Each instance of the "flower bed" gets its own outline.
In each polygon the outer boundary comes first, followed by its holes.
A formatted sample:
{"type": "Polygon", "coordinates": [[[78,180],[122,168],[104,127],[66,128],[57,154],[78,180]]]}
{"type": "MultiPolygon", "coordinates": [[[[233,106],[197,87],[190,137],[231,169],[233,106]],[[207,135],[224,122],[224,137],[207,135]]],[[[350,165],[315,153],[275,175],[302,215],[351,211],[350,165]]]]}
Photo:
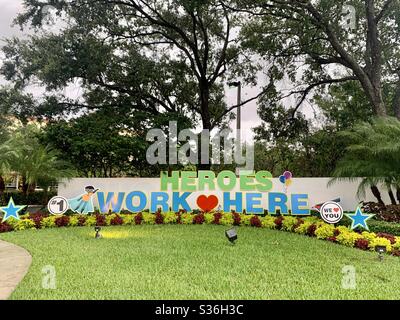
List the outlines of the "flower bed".
{"type": "Polygon", "coordinates": [[[223,213],[219,212],[207,213],[168,212],[164,213],[159,212],[154,214],[144,212],[136,214],[79,215],[63,216],[51,216],[43,214],[26,215],[21,217],[21,220],[10,219],[4,223],[0,223],[0,233],[30,229],[39,229],[68,227],[91,226],[134,225],[148,224],[152,225],[159,224],[212,224],[230,226],[249,226],[259,228],[265,228],[297,233],[302,235],[316,238],[363,250],[369,250],[374,251],[377,246],[385,246],[388,253],[396,256],[400,256],[400,237],[387,233],[359,232],[353,231],[345,226],[340,226],[336,227],[328,224],[316,217],[299,218],[291,216],[265,216],[249,215],[234,213],[223,213]]]}

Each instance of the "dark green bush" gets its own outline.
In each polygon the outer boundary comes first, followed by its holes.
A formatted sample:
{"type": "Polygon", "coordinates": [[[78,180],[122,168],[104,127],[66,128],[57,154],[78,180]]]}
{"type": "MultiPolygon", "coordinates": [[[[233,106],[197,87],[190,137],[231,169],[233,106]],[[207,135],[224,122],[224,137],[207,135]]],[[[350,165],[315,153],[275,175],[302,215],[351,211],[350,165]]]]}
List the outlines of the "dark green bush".
{"type": "Polygon", "coordinates": [[[21,192],[9,192],[5,193],[1,196],[0,197],[0,206],[4,206],[8,204],[10,198],[12,197],[16,205],[43,205],[43,206],[47,205],[47,201],[52,197],[56,195],[56,193],[49,193],[46,195],[43,191],[39,191],[28,195],[28,196],[23,195],[21,192]]]}
{"type": "MultiPolygon", "coordinates": [[[[379,232],[393,234],[393,235],[400,236],[400,224],[392,222],[381,221],[372,219],[371,219],[367,221],[367,222],[370,232],[379,233],[379,232]]],[[[350,226],[351,226],[351,219],[345,216],[340,222],[339,225],[350,226]]],[[[366,231],[363,229],[359,229],[359,231],[366,231]]]]}

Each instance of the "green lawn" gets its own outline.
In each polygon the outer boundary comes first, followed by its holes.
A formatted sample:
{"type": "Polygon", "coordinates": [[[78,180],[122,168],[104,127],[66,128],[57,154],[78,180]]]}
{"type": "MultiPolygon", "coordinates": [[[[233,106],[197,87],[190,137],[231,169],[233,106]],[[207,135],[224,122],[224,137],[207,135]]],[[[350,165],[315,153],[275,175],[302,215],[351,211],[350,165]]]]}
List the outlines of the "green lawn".
{"type": "Polygon", "coordinates": [[[362,251],[291,233],[246,227],[239,228],[239,242],[234,246],[230,245],[224,236],[225,227],[209,225],[174,225],[148,226],[107,227],[103,229],[104,239],[93,239],[93,228],[69,228],[34,230],[1,234],[0,238],[26,248],[33,255],[33,263],[28,274],[11,297],[13,299],[307,299],[377,299],[381,298],[400,299],[400,259],[387,256],[383,262],[379,262],[375,253],[362,251]],[[342,268],[346,265],[355,266],[357,273],[357,290],[342,289],[342,268]],[[42,289],[42,268],[47,265],[55,266],[57,274],[57,290],[42,289]]]}

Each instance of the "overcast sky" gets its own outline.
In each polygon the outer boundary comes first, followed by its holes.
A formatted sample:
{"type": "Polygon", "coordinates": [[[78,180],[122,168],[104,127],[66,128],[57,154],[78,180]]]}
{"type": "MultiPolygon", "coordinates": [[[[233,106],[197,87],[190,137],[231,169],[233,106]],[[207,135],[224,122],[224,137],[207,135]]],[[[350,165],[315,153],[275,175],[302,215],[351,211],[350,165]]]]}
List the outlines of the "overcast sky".
{"type": "MultiPolygon", "coordinates": [[[[12,36],[18,36],[20,37],[26,35],[26,31],[21,31],[18,26],[11,27],[12,23],[17,14],[23,10],[22,0],[0,0],[0,34],[1,44],[4,45],[3,39],[12,36]]],[[[253,135],[251,129],[260,124],[261,120],[257,114],[257,109],[256,100],[242,107],[242,134],[246,140],[250,140],[253,135]]],[[[242,101],[246,100],[258,94],[258,89],[254,88],[245,88],[242,89],[242,101]]],[[[226,91],[227,98],[227,102],[229,106],[236,104],[236,89],[233,88],[226,91]]],[[[67,93],[73,97],[78,96],[80,91],[78,87],[68,89],[67,93]]],[[[31,90],[34,93],[40,91],[35,88],[31,90]]],[[[232,124],[232,128],[236,127],[235,120],[232,124]]],[[[0,79],[0,83],[4,83],[4,79],[0,79]]]]}

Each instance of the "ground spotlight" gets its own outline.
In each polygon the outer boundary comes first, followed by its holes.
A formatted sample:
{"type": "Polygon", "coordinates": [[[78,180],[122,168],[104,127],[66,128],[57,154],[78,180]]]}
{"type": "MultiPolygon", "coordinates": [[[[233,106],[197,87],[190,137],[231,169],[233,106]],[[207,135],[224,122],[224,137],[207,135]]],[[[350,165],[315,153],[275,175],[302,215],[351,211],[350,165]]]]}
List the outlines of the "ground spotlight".
{"type": "Polygon", "coordinates": [[[94,231],[95,229],[96,235],[95,233],[95,238],[97,239],[102,237],[100,233],[101,229],[101,227],[99,226],[95,226],[94,231]]]}
{"type": "Polygon", "coordinates": [[[238,237],[237,235],[237,231],[233,228],[232,228],[228,230],[226,230],[225,234],[229,241],[233,244],[235,244],[235,240],[236,241],[238,237]]]}
{"type": "Polygon", "coordinates": [[[386,246],[376,246],[375,249],[378,254],[378,257],[381,262],[383,259],[383,255],[385,254],[387,250],[386,251],[386,246]]]}

